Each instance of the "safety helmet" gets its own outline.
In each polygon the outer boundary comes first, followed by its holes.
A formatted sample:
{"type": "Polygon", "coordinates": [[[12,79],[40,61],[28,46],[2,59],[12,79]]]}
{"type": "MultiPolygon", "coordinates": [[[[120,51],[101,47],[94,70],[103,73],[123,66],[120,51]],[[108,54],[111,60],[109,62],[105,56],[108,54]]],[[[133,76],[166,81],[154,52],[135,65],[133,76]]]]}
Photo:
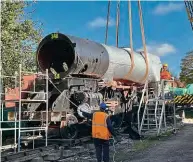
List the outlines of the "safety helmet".
{"type": "Polygon", "coordinates": [[[163,67],[168,67],[168,64],[163,64],[163,67]]]}
{"type": "Polygon", "coordinates": [[[103,101],[100,105],[100,109],[102,110],[106,110],[107,108],[107,106],[103,101]]]}

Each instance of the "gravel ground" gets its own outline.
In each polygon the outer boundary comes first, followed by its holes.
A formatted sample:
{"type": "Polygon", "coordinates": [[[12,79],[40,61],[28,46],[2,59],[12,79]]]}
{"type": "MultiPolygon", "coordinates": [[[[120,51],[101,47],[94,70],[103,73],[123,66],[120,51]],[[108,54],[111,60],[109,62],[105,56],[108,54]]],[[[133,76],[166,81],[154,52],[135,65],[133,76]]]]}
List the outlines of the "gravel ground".
{"type": "MultiPolygon", "coordinates": [[[[178,131],[176,135],[173,135],[160,138],[160,140],[156,139],[151,140],[135,141],[131,140],[127,135],[121,137],[121,142],[115,145],[115,153],[113,145],[110,148],[110,152],[111,162],[193,162],[193,125],[187,125],[178,131]]],[[[78,146],[74,147],[69,150],[66,150],[62,153],[59,152],[51,154],[43,159],[40,157],[36,157],[38,158],[31,161],[32,162],[54,161],[63,162],[97,162],[96,157],[94,146],[93,144],[86,144],[83,146],[78,147],[78,146]],[[68,155],[68,156],[80,151],[84,153],[82,153],[73,157],[69,157],[68,159],[59,160],[60,157],[68,155]]]]}
{"type": "Polygon", "coordinates": [[[156,145],[154,145],[143,151],[136,153],[138,152],[133,153],[131,157],[131,155],[129,156],[128,154],[128,160],[124,160],[121,162],[193,162],[193,125],[185,125],[184,128],[177,132],[176,136],[174,135],[166,139],[156,142],[156,145]]]}
{"type": "MultiPolygon", "coordinates": [[[[152,140],[145,140],[141,142],[139,141],[133,141],[127,137],[122,137],[122,142],[115,145],[115,148],[116,152],[114,155],[114,147],[110,147],[110,150],[111,162],[193,162],[193,125],[186,125],[178,131],[176,135],[173,135],[160,138],[160,140],[156,139],[152,140]]],[[[94,145],[92,152],[91,150],[89,151],[93,153],[89,155],[89,156],[85,154],[83,156],[79,156],[75,161],[75,159],[72,161],[77,162],[88,161],[97,162],[94,150],[94,145]],[[85,158],[84,160],[81,158],[85,158]]]]}

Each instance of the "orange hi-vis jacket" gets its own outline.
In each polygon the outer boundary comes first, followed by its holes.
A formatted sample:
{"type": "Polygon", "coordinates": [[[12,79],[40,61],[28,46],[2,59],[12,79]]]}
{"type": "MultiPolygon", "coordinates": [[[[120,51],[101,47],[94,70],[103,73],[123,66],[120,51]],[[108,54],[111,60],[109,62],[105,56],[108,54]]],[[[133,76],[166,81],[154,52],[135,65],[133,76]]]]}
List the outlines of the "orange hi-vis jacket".
{"type": "Polygon", "coordinates": [[[162,70],[160,74],[161,78],[162,79],[170,80],[171,79],[171,75],[169,71],[167,71],[163,70],[163,72],[162,70]]]}
{"type": "Polygon", "coordinates": [[[93,114],[92,123],[92,137],[95,138],[107,140],[109,140],[109,139],[111,135],[107,127],[107,123],[106,122],[108,116],[109,115],[104,112],[96,112],[93,114]]]}

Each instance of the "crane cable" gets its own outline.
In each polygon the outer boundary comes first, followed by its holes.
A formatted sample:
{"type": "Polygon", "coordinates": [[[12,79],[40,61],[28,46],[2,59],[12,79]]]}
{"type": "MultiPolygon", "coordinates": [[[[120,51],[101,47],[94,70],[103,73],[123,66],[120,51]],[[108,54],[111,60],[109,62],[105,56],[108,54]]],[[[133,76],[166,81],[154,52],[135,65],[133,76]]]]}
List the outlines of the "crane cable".
{"type": "Polygon", "coordinates": [[[133,41],[132,32],[133,34],[132,27],[132,16],[131,5],[131,1],[129,0],[128,3],[128,7],[129,21],[129,28],[130,42],[131,54],[130,52],[131,56],[130,55],[131,59],[131,67],[128,73],[125,77],[125,79],[129,79],[128,78],[131,74],[135,65],[134,62],[134,58],[133,45],[133,41]]]}
{"type": "MultiPolygon", "coordinates": [[[[116,17],[116,47],[118,47],[119,33],[119,29],[120,15],[120,0],[118,0],[117,6],[116,17]]],[[[110,5],[111,1],[109,0],[108,3],[107,19],[106,25],[105,40],[105,44],[107,44],[108,38],[108,29],[109,25],[110,11],[110,5]]]]}
{"type": "Polygon", "coordinates": [[[108,36],[108,27],[109,23],[110,9],[110,5],[111,1],[110,0],[108,1],[108,5],[107,18],[106,27],[105,40],[105,44],[107,44],[108,36]]]}
{"type": "Polygon", "coordinates": [[[116,47],[118,47],[119,39],[119,30],[120,16],[120,0],[118,0],[117,5],[116,18],[116,47]]]}
{"type": "Polygon", "coordinates": [[[141,8],[140,0],[138,0],[139,15],[140,19],[140,23],[142,38],[143,46],[144,50],[144,54],[146,66],[146,71],[144,76],[140,81],[142,82],[146,80],[148,75],[149,69],[149,65],[148,61],[147,52],[145,40],[144,28],[143,23],[142,9],[141,8]]]}
{"type": "MultiPolygon", "coordinates": [[[[119,41],[119,30],[120,16],[120,0],[118,0],[117,4],[116,17],[116,45],[117,49],[118,47],[119,43],[118,45],[119,41]]],[[[117,152],[116,149],[115,144],[115,140],[113,137],[113,145],[114,151],[113,158],[113,162],[115,162],[115,156],[117,152]]]]}

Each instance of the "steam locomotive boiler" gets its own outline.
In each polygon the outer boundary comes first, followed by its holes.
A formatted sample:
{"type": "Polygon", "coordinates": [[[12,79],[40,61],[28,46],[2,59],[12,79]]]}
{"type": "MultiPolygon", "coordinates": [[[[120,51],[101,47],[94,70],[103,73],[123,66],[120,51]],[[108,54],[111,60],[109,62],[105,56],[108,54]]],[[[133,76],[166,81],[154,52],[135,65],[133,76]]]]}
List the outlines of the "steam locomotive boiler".
{"type": "MultiPolygon", "coordinates": [[[[102,101],[106,102],[109,107],[109,114],[111,114],[114,127],[117,128],[121,125],[122,115],[126,109],[127,98],[136,91],[135,87],[142,85],[145,83],[146,78],[153,82],[161,80],[160,79],[161,60],[157,56],[150,54],[146,61],[142,52],[136,53],[131,57],[131,52],[129,48],[118,48],[94,42],[89,40],[67,35],[60,33],[53,33],[46,36],[40,43],[37,49],[37,63],[39,68],[43,73],[47,68],[49,71],[50,78],[49,93],[49,111],[55,112],[55,115],[50,122],[50,125],[59,125],[61,136],[71,138],[76,137],[76,130],[69,137],[67,131],[71,126],[86,121],[79,110],[81,108],[90,113],[99,109],[99,105],[102,101]]],[[[28,109],[35,111],[42,110],[45,108],[40,104],[32,103],[28,105],[28,109]]],[[[34,96],[42,99],[46,96],[34,96]]]]}

